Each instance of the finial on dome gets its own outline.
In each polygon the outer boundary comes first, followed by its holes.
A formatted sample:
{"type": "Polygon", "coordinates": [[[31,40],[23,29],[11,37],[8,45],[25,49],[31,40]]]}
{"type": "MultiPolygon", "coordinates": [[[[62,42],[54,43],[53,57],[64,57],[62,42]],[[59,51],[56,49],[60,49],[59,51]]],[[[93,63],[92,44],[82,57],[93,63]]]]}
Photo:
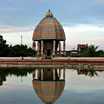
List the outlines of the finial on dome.
{"type": "Polygon", "coordinates": [[[49,9],[47,13],[46,12],[46,17],[53,17],[53,15],[50,9],[49,9]]]}

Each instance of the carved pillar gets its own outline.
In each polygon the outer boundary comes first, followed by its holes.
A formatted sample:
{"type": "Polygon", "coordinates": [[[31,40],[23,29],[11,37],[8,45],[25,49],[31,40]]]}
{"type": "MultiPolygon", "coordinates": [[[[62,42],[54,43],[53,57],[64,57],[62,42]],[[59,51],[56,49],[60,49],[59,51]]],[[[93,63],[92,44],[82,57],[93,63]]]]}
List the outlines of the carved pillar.
{"type": "Polygon", "coordinates": [[[59,79],[61,79],[61,69],[59,69],[59,79]]]}
{"type": "Polygon", "coordinates": [[[63,41],[63,53],[65,56],[65,41],[63,41]]]}
{"type": "Polygon", "coordinates": [[[40,53],[40,44],[38,40],[37,42],[37,54],[39,57],[40,53]]]}
{"type": "Polygon", "coordinates": [[[53,80],[56,80],[55,71],[55,69],[53,69],[53,80]]]}
{"type": "Polygon", "coordinates": [[[41,56],[43,56],[43,40],[41,40],[41,56]]]}
{"type": "Polygon", "coordinates": [[[55,54],[55,44],[56,44],[55,40],[53,40],[53,57],[55,54]]]}
{"type": "Polygon", "coordinates": [[[61,56],[61,41],[59,41],[59,53],[61,56]]]}

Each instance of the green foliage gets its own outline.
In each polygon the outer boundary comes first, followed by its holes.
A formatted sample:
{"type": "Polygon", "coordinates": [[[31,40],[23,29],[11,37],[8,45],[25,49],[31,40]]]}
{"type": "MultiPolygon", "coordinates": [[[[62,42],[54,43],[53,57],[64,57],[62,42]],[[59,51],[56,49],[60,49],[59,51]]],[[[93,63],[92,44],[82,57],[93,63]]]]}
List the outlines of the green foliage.
{"type": "MultiPolygon", "coordinates": [[[[27,45],[20,45],[10,46],[6,43],[6,39],[5,41],[1,35],[0,36],[0,57],[17,57],[24,56],[22,57],[31,56],[35,56],[36,55],[36,51],[35,51],[31,48],[29,47],[28,49],[27,45]]],[[[96,50],[99,48],[93,45],[91,45],[86,48],[82,49],[81,49],[79,53],[78,52],[78,56],[83,57],[104,57],[104,51],[102,50],[96,50]]]]}
{"type": "Polygon", "coordinates": [[[25,45],[16,45],[12,47],[11,46],[9,56],[13,56],[17,57],[22,56],[26,57],[27,56],[35,56],[35,51],[30,48],[29,48],[25,45]]]}
{"type": "Polygon", "coordinates": [[[6,44],[6,39],[5,41],[1,35],[0,38],[0,56],[7,56],[7,52],[9,51],[9,46],[10,45],[6,44]]]}
{"type": "Polygon", "coordinates": [[[6,43],[6,39],[5,41],[1,35],[0,37],[0,57],[16,57],[25,56],[23,57],[30,56],[35,56],[36,54],[36,52],[31,48],[29,47],[28,49],[27,45],[20,45],[10,46],[7,44],[6,43]]]}
{"type": "Polygon", "coordinates": [[[104,57],[104,51],[102,50],[100,50],[96,52],[97,56],[102,57],[104,57]]]}
{"type": "Polygon", "coordinates": [[[80,51],[79,53],[81,57],[100,57],[104,56],[104,51],[102,50],[96,50],[99,48],[97,46],[91,45],[87,48],[85,48],[81,50],[80,51]]]}

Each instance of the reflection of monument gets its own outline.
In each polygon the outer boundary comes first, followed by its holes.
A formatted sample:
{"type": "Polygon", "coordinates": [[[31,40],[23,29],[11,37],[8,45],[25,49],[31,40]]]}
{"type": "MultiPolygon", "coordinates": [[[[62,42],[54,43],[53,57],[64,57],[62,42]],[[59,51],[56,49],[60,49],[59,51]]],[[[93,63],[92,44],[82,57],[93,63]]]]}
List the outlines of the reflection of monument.
{"type": "Polygon", "coordinates": [[[37,26],[34,32],[33,33],[33,46],[35,50],[37,46],[37,55],[45,58],[51,58],[53,56],[57,55],[59,50],[59,55],[62,54],[62,46],[61,46],[63,42],[63,55],[65,52],[65,34],[63,29],[61,25],[53,15],[50,10],[49,10],[46,15],[40,22],[37,26]]]}
{"type": "Polygon", "coordinates": [[[46,104],[53,104],[61,95],[64,89],[65,83],[65,69],[38,69],[34,71],[33,74],[33,80],[32,84],[33,82],[33,87],[36,92],[36,93],[41,100],[46,104]]]}

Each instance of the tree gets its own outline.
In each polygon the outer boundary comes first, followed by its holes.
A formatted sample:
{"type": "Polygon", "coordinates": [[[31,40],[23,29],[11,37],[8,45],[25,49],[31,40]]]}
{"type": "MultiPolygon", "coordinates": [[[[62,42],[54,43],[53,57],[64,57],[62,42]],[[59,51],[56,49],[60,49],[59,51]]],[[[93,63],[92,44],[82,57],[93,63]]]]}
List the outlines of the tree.
{"type": "Polygon", "coordinates": [[[91,44],[88,48],[88,54],[90,57],[94,57],[97,56],[97,48],[99,47],[92,45],[91,44]]]}
{"type": "Polygon", "coordinates": [[[29,47],[28,49],[27,45],[19,45],[11,46],[10,44],[10,47],[7,43],[6,45],[6,39],[5,41],[1,35],[0,36],[0,57],[17,57],[24,56],[22,57],[31,56],[35,56],[36,55],[36,51],[35,51],[31,48],[29,47]]]}
{"type": "Polygon", "coordinates": [[[20,57],[21,56],[25,57],[30,56],[35,56],[36,54],[36,52],[31,48],[29,47],[28,49],[27,45],[16,45],[12,47],[11,46],[11,51],[9,52],[9,56],[16,57],[20,57]]]}
{"type": "Polygon", "coordinates": [[[102,57],[104,57],[104,51],[103,50],[99,50],[96,52],[97,56],[102,57]]]}
{"type": "Polygon", "coordinates": [[[80,56],[85,57],[96,57],[100,55],[100,57],[103,53],[103,51],[101,52],[102,51],[97,51],[98,47],[93,45],[91,45],[86,48],[81,50],[80,52],[80,56]]]}
{"type": "Polygon", "coordinates": [[[8,56],[7,52],[9,51],[9,46],[10,45],[6,44],[6,39],[5,41],[1,35],[0,36],[0,57],[4,56],[8,56]]]}

